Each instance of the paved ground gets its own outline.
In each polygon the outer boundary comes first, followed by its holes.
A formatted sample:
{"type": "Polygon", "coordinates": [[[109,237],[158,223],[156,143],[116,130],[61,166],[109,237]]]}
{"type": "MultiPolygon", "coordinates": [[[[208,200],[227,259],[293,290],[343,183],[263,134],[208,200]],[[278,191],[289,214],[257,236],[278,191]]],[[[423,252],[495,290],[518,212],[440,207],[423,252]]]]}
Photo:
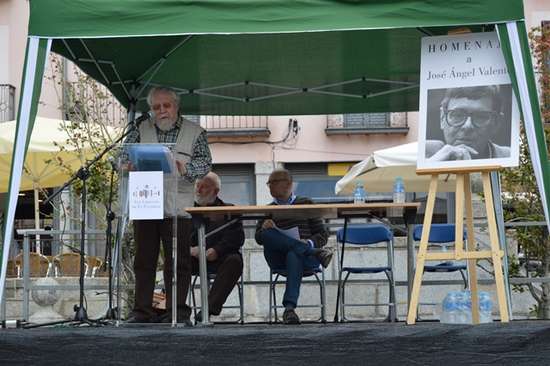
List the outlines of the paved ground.
{"type": "Polygon", "coordinates": [[[550,321],[517,321],[509,324],[496,323],[477,326],[454,326],[428,322],[410,326],[400,323],[361,323],[289,326],[277,325],[217,325],[205,328],[134,327],[71,328],[67,327],[0,330],[0,365],[127,365],[238,365],[247,364],[270,365],[423,365],[550,365],[550,321]]]}

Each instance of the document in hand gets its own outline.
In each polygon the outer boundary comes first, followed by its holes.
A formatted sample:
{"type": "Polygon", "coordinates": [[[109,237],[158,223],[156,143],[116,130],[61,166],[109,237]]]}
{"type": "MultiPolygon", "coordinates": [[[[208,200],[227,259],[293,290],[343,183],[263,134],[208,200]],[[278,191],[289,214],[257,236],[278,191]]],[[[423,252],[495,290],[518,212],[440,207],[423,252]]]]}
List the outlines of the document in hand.
{"type": "Polygon", "coordinates": [[[172,173],[172,159],[170,149],[166,146],[162,144],[132,144],[127,146],[128,151],[128,156],[130,161],[137,171],[161,171],[165,173],[172,173]]]}
{"type": "Polygon", "coordinates": [[[289,229],[284,229],[276,228],[278,231],[294,239],[299,240],[300,240],[300,236],[298,227],[296,226],[289,229]]]}

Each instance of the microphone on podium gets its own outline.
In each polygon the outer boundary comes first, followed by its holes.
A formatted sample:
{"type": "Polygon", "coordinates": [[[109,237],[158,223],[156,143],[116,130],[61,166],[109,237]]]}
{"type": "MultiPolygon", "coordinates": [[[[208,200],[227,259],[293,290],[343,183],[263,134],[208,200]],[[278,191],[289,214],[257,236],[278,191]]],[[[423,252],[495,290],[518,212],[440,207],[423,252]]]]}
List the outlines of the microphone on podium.
{"type": "Polygon", "coordinates": [[[135,126],[136,128],[144,121],[151,118],[151,119],[154,118],[154,113],[153,111],[149,111],[144,113],[140,116],[131,121],[130,124],[135,126]]]}

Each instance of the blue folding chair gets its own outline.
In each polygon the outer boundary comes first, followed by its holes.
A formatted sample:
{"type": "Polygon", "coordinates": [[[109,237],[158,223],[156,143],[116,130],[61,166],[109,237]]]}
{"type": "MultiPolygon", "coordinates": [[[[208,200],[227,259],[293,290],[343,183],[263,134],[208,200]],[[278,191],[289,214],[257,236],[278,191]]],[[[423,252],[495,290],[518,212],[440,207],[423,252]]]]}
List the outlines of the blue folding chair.
{"type": "Polygon", "coordinates": [[[341,294],[340,308],[342,321],[348,320],[345,315],[345,307],[370,306],[378,306],[381,304],[371,303],[366,303],[362,304],[358,303],[350,304],[346,304],[345,297],[345,286],[351,274],[358,275],[364,275],[382,273],[386,275],[389,285],[388,315],[387,320],[392,321],[397,321],[396,311],[395,282],[393,272],[394,254],[393,235],[386,225],[379,224],[369,224],[365,225],[358,225],[348,226],[345,233],[343,228],[337,231],[337,241],[342,244],[341,263],[343,263],[344,252],[346,245],[363,246],[367,246],[382,243],[386,243],[387,253],[387,260],[386,265],[374,267],[362,267],[342,266],[339,275],[339,280],[345,272],[344,280],[339,283],[341,294]]]}
{"type": "MultiPolygon", "coordinates": [[[[302,277],[304,278],[313,276],[318,284],[320,293],[320,301],[319,305],[297,305],[297,308],[320,308],[320,318],[317,320],[326,323],[326,293],[324,269],[320,266],[314,269],[308,268],[304,269],[302,277]]],[[[286,268],[277,268],[271,269],[270,267],[270,281],[269,304],[269,323],[271,324],[273,320],[273,314],[275,323],[279,321],[277,308],[284,308],[284,306],[277,304],[276,291],[276,284],[285,284],[285,282],[279,281],[279,277],[286,277],[287,273],[286,268]]]]}
{"type": "MultiPolygon", "coordinates": [[[[428,245],[434,245],[441,246],[443,251],[446,251],[448,246],[453,246],[455,241],[455,224],[432,224],[430,228],[430,233],[428,241],[428,245]]],[[[433,265],[424,265],[424,272],[439,273],[450,273],[459,271],[464,282],[464,288],[468,288],[468,280],[466,272],[467,265],[463,263],[456,263],[452,261],[448,261],[433,265]]],[[[413,237],[415,241],[420,241],[422,233],[423,225],[418,225],[414,227],[413,237]]],[[[464,230],[463,237],[466,241],[466,232],[464,230]]]]}

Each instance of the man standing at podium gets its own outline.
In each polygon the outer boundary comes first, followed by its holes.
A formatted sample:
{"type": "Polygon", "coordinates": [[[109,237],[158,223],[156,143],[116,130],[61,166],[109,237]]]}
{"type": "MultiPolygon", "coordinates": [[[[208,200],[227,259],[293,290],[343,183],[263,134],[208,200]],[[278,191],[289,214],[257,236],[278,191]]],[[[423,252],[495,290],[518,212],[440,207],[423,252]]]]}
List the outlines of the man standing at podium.
{"type": "MultiPolygon", "coordinates": [[[[211,168],[211,154],[207,142],[206,131],[197,124],[183,118],[180,114],[180,97],[173,89],[166,87],[153,87],[148,94],[147,101],[153,116],[139,125],[126,139],[125,143],[166,143],[175,144],[174,153],[179,176],[176,200],[165,199],[165,212],[177,212],[177,240],[178,244],[177,273],[177,321],[191,327],[190,315],[192,310],[185,302],[188,292],[191,276],[190,239],[193,229],[191,218],[185,211],[185,207],[192,207],[194,202],[194,182],[208,173],[211,168]],[[176,207],[166,207],[171,205],[176,201],[176,207]]],[[[128,321],[134,323],[171,322],[172,290],[172,249],[173,223],[171,217],[160,220],[137,220],[133,221],[136,252],[134,261],[135,281],[135,304],[128,321]],[[158,318],[152,308],[152,302],[155,283],[156,271],[161,241],[163,246],[164,256],[164,282],[166,290],[167,311],[165,317],[158,318]]]]}

